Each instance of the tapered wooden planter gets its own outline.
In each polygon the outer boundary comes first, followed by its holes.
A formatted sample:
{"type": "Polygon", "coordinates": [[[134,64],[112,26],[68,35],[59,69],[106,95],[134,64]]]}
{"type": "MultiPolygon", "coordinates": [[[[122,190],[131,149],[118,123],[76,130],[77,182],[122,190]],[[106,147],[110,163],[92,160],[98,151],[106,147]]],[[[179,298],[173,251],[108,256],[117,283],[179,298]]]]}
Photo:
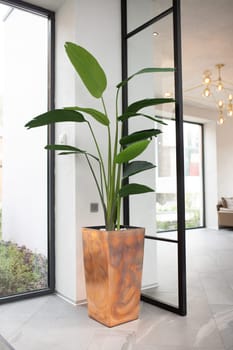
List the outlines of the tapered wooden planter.
{"type": "Polygon", "coordinates": [[[84,261],[86,285],[88,304],[88,313],[90,317],[100,322],[109,327],[115,326],[138,318],[139,314],[143,257],[144,247],[144,236],[145,230],[142,228],[129,228],[118,231],[108,231],[96,227],[92,228],[82,228],[83,238],[84,261]]]}

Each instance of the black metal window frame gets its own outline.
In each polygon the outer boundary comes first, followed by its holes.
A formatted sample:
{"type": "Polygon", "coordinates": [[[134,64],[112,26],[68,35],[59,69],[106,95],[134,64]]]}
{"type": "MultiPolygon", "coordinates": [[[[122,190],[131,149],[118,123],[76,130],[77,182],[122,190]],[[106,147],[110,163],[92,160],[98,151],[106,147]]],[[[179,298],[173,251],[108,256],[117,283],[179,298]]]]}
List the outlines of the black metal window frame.
{"type": "MultiPolygon", "coordinates": [[[[53,152],[48,152],[47,159],[47,187],[48,191],[47,196],[47,218],[48,256],[48,287],[40,290],[30,291],[3,297],[0,297],[0,304],[2,303],[50,294],[55,292],[55,153],[53,152]]],[[[54,109],[55,102],[55,14],[54,12],[27,2],[18,0],[0,0],[0,4],[11,6],[17,9],[21,10],[47,18],[48,22],[48,96],[48,104],[47,106],[48,110],[54,109]]],[[[51,144],[55,143],[55,125],[48,126],[47,135],[47,142],[51,144]]]]}
{"type": "MultiPolygon", "coordinates": [[[[127,28],[127,0],[121,0],[122,34],[122,81],[128,78],[128,38],[132,37],[146,28],[170,14],[173,15],[174,50],[174,61],[175,71],[174,75],[175,79],[175,102],[176,130],[176,155],[177,163],[176,167],[177,179],[177,227],[177,239],[175,240],[150,236],[145,236],[145,239],[155,240],[173,243],[177,244],[178,262],[178,307],[163,302],[149,297],[144,294],[141,295],[141,299],[146,302],[183,316],[187,314],[186,274],[186,253],[185,230],[185,208],[184,171],[184,161],[183,138],[183,107],[182,84],[181,34],[180,0],[173,0],[171,7],[135,29],[128,33],[127,28]]],[[[125,197],[124,204],[124,224],[129,225],[130,217],[130,212],[129,199],[125,197]]],[[[122,108],[125,112],[128,102],[128,88],[126,84],[122,91],[122,108]]],[[[128,123],[126,122],[123,127],[124,133],[126,136],[128,133],[128,123]]]]}

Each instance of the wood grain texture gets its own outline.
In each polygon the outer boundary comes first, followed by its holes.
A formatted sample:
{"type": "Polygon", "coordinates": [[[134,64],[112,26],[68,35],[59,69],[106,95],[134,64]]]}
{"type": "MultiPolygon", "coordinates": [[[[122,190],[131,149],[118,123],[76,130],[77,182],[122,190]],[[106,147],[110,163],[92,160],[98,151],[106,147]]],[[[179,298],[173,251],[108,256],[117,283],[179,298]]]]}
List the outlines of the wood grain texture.
{"type": "Polygon", "coordinates": [[[144,245],[144,236],[145,230],[142,228],[131,228],[126,230],[112,231],[99,230],[95,228],[83,228],[83,239],[84,261],[86,284],[88,303],[88,312],[89,316],[102,323],[110,327],[126,322],[137,319],[139,315],[140,298],[144,245]]]}

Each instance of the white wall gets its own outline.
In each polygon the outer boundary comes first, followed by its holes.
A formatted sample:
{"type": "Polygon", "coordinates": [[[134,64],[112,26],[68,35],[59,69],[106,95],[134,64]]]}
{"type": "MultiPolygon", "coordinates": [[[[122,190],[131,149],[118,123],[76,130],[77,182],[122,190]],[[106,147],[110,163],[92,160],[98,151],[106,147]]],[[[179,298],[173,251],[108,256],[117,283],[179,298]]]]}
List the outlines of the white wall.
{"type": "MultiPolygon", "coordinates": [[[[78,13],[76,31],[77,29],[77,42],[91,51],[95,55],[107,74],[108,82],[108,88],[104,95],[110,119],[114,124],[115,116],[115,108],[114,104],[116,91],[115,87],[121,79],[121,25],[120,2],[113,0],[100,0],[90,3],[85,0],[78,1],[78,13]]],[[[78,238],[77,242],[78,252],[77,269],[79,277],[77,283],[77,299],[79,300],[85,297],[82,260],[82,244],[80,232],[82,226],[93,225],[99,225],[104,223],[103,219],[102,210],[99,214],[90,213],[90,202],[99,202],[93,179],[88,178],[86,166],[81,161],[76,163],[77,167],[77,226],[78,238]]],[[[103,110],[99,101],[88,97],[88,93],[83,88],[78,78],[76,89],[77,93],[76,104],[83,106],[88,105],[103,110]]],[[[77,141],[79,145],[96,153],[93,143],[90,149],[90,134],[85,128],[84,132],[77,130],[77,141]]],[[[96,125],[98,138],[102,150],[106,152],[106,143],[107,137],[106,128],[101,125],[96,125]]]]}
{"type": "Polygon", "coordinates": [[[225,197],[233,197],[233,117],[228,117],[223,125],[219,126],[217,129],[217,140],[218,162],[217,161],[218,168],[218,198],[225,197]]]}
{"type": "MultiPolygon", "coordinates": [[[[55,201],[55,213],[56,217],[55,228],[56,268],[56,290],[68,299],[75,302],[77,299],[76,283],[77,277],[76,265],[77,253],[77,246],[76,242],[77,238],[76,223],[77,212],[76,205],[76,181],[75,160],[74,156],[66,157],[56,156],[55,201]]],[[[67,105],[75,105],[76,92],[75,87],[75,75],[69,63],[65,53],[64,46],[65,41],[75,41],[76,33],[75,27],[76,23],[77,10],[76,1],[71,0],[64,2],[56,14],[56,83],[55,90],[56,94],[55,98],[56,108],[61,108],[67,105]]],[[[56,124],[56,140],[59,144],[60,135],[66,133],[67,141],[71,144],[75,144],[75,129],[73,123],[56,124]]]]}
{"type": "MultiPolygon", "coordinates": [[[[56,36],[57,40],[56,47],[56,107],[71,105],[89,106],[95,108],[101,108],[100,102],[90,97],[74,72],[73,68],[66,57],[63,48],[65,41],[73,41],[85,47],[95,55],[103,67],[108,77],[108,90],[105,95],[107,108],[109,109],[111,118],[113,118],[114,108],[113,99],[116,85],[121,79],[121,38],[120,3],[114,0],[109,1],[99,0],[91,4],[84,0],[75,1],[71,0],[63,3],[56,14],[56,36]]],[[[74,156],[64,157],[58,156],[56,160],[56,288],[59,293],[74,302],[82,300],[86,297],[83,271],[82,252],[81,227],[89,225],[99,225],[103,224],[102,210],[98,213],[90,213],[90,202],[99,202],[94,184],[83,158],[74,156]]],[[[67,136],[67,143],[95,152],[94,146],[90,145],[91,141],[90,135],[86,126],[78,126],[61,124],[56,129],[57,139],[64,132],[67,136]]],[[[104,126],[96,125],[98,137],[104,152],[106,147],[105,137],[106,131],[104,126]]]]}
{"type": "Polygon", "coordinates": [[[4,69],[5,76],[3,122],[3,216],[2,221],[3,239],[13,241],[21,245],[25,245],[34,251],[47,255],[47,156],[43,148],[46,143],[46,129],[35,130],[30,132],[24,128],[24,124],[34,116],[46,110],[47,106],[47,20],[15,9],[4,24],[6,42],[4,52],[5,56],[4,69]]]}

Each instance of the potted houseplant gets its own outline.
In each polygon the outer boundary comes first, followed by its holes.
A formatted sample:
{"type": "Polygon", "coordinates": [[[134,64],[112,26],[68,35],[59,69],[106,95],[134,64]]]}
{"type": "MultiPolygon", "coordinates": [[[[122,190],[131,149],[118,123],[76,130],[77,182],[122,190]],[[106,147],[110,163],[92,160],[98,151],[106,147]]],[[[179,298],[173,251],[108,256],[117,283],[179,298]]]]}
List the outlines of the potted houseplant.
{"type": "Polygon", "coordinates": [[[142,112],[143,108],[158,104],[174,102],[172,98],[152,98],[137,101],[128,106],[124,113],[119,114],[119,95],[122,87],[139,74],[174,71],[172,68],[144,68],[116,86],[116,100],[114,101],[116,108],[115,120],[110,120],[105,104],[103,94],[107,86],[106,76],[101,66],[92,54],[82,47],[68,41],[64,46],[69,59],[90,94],[95,98],[99,99],[102,105],[101,111],[88,107],[73,106],[47,112],[34,118],[25,125],[28,129],[59,122],[70,122],[85,123],[89,130],[97,152],[93,155],[87,151],[72,145],[61,145],[57,144],[47,145],[45,149],[59,151],[61,155],[75,154],[85,157],[97,188],[104,215],[105,224],[101,227],[83,228],[83,240],[85,273],[89,316],[110,327],[125,322],[138,318],[139,309],[144,240],[144,228],[124,227],[120,225],[121,201],[126,196],[155,191],[151,188],[142,184],[132,183],[124,184],[123,180],[140,172],[156,167],[151,162],[134,160],[138,156],[143,153],[153,138],[162,132],[158,129],[140,130],[129,135],[122,135],[123,123],[129,119],[137,117],[150,119],[156,122],[165,124],[162,120],[142,112]],[[102,124],[106,131],[107,159],[105,163],[92,123],[93,119],[102,124]]]}

